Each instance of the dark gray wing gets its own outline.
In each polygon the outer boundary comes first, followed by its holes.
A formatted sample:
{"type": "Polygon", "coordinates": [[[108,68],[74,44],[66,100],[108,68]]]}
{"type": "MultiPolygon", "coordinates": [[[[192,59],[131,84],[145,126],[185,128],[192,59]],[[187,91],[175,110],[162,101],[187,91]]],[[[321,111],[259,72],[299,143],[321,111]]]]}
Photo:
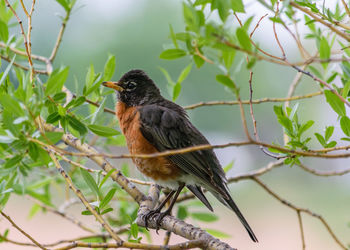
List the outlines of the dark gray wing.
{"type": "MultiPolygon", "coordinates": [[[[140,108],[139,107],[141,127],[140,128],[143,135],[147,140],[161,152],[166,150],[179,149],[197,145],[209,144],[205,137],[191,124],[184,112],[179,106],[172,107],[172,109],[157,105],[148,105],[140,108]]],[[[167,157],[185,172],[197,177],[213,191],[215,191],[227,198],[226,185],[226,179],[225,174],[219,163],[217,158],[213,150],[201,150],[187,153],[168,156],[167,157]]]]}
{"type": "MultiPolygon", "coordinates": [[[[170,106],[148,105],[139,108],[141,125],[140,128],[143,135],[155,148],[161,152],[166,150],[179,149],[197,145],[209,144],[205,137],[191,124],[182,108],[175,104],[169,102],[165,104],[170,106]]],[[[235,212],[247,231],[253,241],[258,242],[257,238],[242,214],[232,199],[230,195],[227,187],[225,174],[219,163],[217,158],[213,150],[201,150],[188,153],[166,156],[185,172],[200,180],[204,187],[214,194],[217,199],[235,212]]],[[[213,210],[203,193],[200,186],[187,185],[187,187],[211,210],[213,210]]]]}

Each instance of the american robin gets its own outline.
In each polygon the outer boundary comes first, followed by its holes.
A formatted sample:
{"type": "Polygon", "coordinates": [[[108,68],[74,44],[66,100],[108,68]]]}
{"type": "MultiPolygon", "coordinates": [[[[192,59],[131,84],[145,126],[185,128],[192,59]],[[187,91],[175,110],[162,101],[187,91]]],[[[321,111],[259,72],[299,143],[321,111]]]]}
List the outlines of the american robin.
{"type": "MultiPolygon", "coordinates": [[[[162,97],[158,88],[143,70],[131,70],[122,76],[118,82],[103,82],[104,86],[117,90],[118,100],[116,107],[116,114],[122,131],[125,136],[128,148],[131,154],[151,154],[174,149],[179,149],[197,145],[210,144],[207,140],[189,120],[185,110],[180,106],[162,97]]],[[[165,215],[170,214],[178,196],[185,186],[210,210],[214,211],[203,192],[202,187],[209,191],[223,204],[234,211],[248,232],[249,236],[255,242],[259,241],[231,197],[228,189],[226,176],[213,150],[209,149],[153,158],[134,158],[133,161],[141,173],[152,179],[158,184],[171,190],[165,200],[154,210],[145,216],[145,225],[149,216],[159,213],[157,220],[158,227],[165,215]],[[164,204],[175,194],[167,210],[161,213],[164,204]]]]}

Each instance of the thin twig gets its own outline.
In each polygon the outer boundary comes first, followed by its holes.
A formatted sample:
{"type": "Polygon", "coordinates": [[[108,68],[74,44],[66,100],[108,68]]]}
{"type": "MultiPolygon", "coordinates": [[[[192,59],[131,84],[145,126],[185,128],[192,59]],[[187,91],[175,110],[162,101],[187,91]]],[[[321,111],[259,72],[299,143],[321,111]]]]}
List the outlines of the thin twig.
{"type": "Polygon", "coordinates": [[[304,233],[302,220],[301,213],[298,209],[297,213],[299,225],[301,237],[302,245],[302,249],[304,250],[306,249],[305,238],[304,233]]]}
{"type": "Polygon", "coordinates": [[[350,17],[350,12],[349,8],[346,3],[345,0],[341,0],[344,7],[348,16],[350,17]]]}
{"type": "Polygon", "coordinates": [[[92,248],[120,248],[139,249],[160,250],[166,249],[173,250],[189,249],[196,248],[203,246],[203,241],[201,240],[191,240],[189,241],[172,245],[162,246],[164,245],[157,245],[140,243],[126,242],[122,242],[121,244],[117,243],[100,243],[78,242],[74,242],[64,247],[54,249],[56,250],[67,250],[79,247],[92,248]]]}
{"type": "Polygon", "coordinates": [[[293,209],[293,210],[305,213],[320,220],[336,243],[343,249],[345,250],[347,249],[345,245],[341,242],[330,227],[329,225],[322,216],[315,213],[307,209],[298,207],[289,202],[278,195],[273,191],[257,177],[252,177],[251,179],[253,180],[272,196],[283,204],[293,209]]]}
{"type": "Polygon", "coordinates": [[[166,231],[165,234],[163,241],[163,245],[165,246],[169,245],[170,240],[171,236],[171,231],[166,231]]]}
{"type": "MultiPolygon", "coordinates": [[[[308,150],[310,151],[293,150],[280,146],[263,142],[253,140],[251,141],[231,142],[224,144],[219,144],[213,145],[207,144],[192,146],[184,148],[164,151],[158,153],[148,154],[125,154],[117,155],[104,153],[90,152],[76,152],[66,151],[59,148],[55,146],[52,146],[54,149],[64,153],[64,154],[76,156],[87,156],[91,158],[96,157],[102,157],[114,159],[131,158],[141,158],[146,159],[179,154],[183,154],[195,151],[211,149],[217,149],[231,147],[235,147],[249,145],[260,145],[265,147],[274,149],[284,153],[290,154],[289,157],[297,156],[312,157],[329,159],[340,158],[346,158],[350,157],[350,153],[330,154],[323,153],[326,150],[308,150]]],[[[328,152],[333,151],[341,149],[344,150],[350,149],[350,145],[347,146],[330,148],[326,151],[328,152]]],[[[47,146],[48,145],[38,140],[32,138],[28,138],[28,139],[41,145],[47,146]]],[[[49,124],[45,124],[46,127],[51,127],[52,131],[61,131],[60,129],[56,128],[49,124]]]]}
{"type": "MultiPolygon", "coordinates": [[[[256,104],[272,102],[272,103],[277,102],[281,102],[292,101],[310,98],[324,94],[323,93],[323,91],[319,91],[317,92],[316,92],[304,95],[288,97],[286,98],[265,98],[253,100],[251,102],[252,104],[256,104]]],[[[202,102],[186,106],[183,108],[188,110],[206,106],[225,105],[237,105],[240,103],[237,101],[212,101],[208,102],[202,102]]],[[[244,105],[250,105],[250,100],[244,100],[240,102],[244,105]]]]}
{"type": "MultiPolygon", "coordinates": [[[[27,40],[27,36],[25,34],[23,26],[22,21],[19,17],[16,12],[11,5],[8,0],[5,0],[6,5],[12,12],[16,18],[20,26],[21,34],[23,35],[25,48],[28,58],[29,66],[31,74],[30,79],[31,77],[31,83],[34,84],[33,82],[35,73],[34,68],[33,62],[31,56],[31,49],[29,48],[30,46],[30,41],[27,40]]],[[[34,8],[35,0],[33,0],[32,10],[33,9],[34,11],[34,8]]],[[[28,24],[28,29],[31,29],[31,24],[30,27],[28,22],[28,24]]],[[[26,13],[26,10],[24,4],[23,5],[24,10],[26,13]]]]}
{"type": "Polygon", "coordinates": [[[57,54],[59,48],[62,41],[63,35],[65,31],[66,27],[66,25],[70,17],[71,11],[73,7],[74,6],[70,6],[72,7],[67,10],[65,18],[63,19],[59,33],[57,37],[55,45],[53,49],[49,58],[49,61],[52,62],[55,58],[57,54]]]}
{"type": "Polygon", "coordinates": [[[94,216],[97,220],[102,226],[111,236],[114,240],[116,240],[119,245],[122,241],[119,236],[115,233],[108,223],[103,219],[101,215],[97,213],[97,212],[90,204],[79,189],[76,188],[71,180],[62,167],[54,154],[52,149],[47,149],[47,150],[57,169],[63,177],[68,184],[69,186],[72,190],[82,202],[85,206],[94,216]]]}
{"type": "Polygon", "coordinates": [[[340,36],[349,42],[350,40],[350,36],[344,32],[341,31],[337,29],[331,24],[330,24],[321,18],[319,17],[308,9],[304,7],[300,6],[300,5],[293,1],[290,1],[290,5],[298,9],[308,15],[312,17],[313,19],[314,20],[322,24],[327,27],[338,35],[340,36]]]}
{"type": "Polygon", "coordinates": [[[305,171],[317,176],[329,177],[330,176],[341,176],[350,173],[350,168],[340,171],[320,171],[313,169],[312,169],[301,163],[300,164],[296,164],[302,169],[305,170],[305,171]]]}
{"type": "Polygon", "coordinates": [[[196,55],[197,55],[205,61],[211,64],[214,64],[214,62],[206,57],[199,51],[198,47],[195,47],[195,49],[196,55]]]}
{"type": "Polygon", "coordinates": [[[309,72],[302,69],[296,66],[291,66],[295,69],[299,72],[300,72],[310,77],[314,80],[318,82],[322,85],[326,87],[336,95],[340,98],[339,99],[349,107],[350,107],[350,103],[343,97],[333,88],[326,82],[320,79],[309,72]]]}
{"type": "Polygon", "coordinates": [[[48,250],[44,247],[31,236],[22,229],[7,215],[2,211],[0,209],[0,214],[4,217],[19,231],[31,241],[38,247],[42,249],[46,250],[48,250]]]}
{"type": "Polygon", "coordinates": [[[96,231],[92,229],[87,226],[82,222],[73,217],[72,217],[65,213],[51,207],[46,205],[39,201],[31,197],[30,197],[37,205],[46,210],[54,214],[58,215],[67,220],[71,222],[79,227],[85,231],[96,234],[96,231]]]}
{"type": "MultiPolygon", "coordinates": [[[[26,71],[28,71],[31,69],[27,67],[15,62],[13,62],[13,65],[26,71]]],[[[48,75],[48,72],[43,70],[38,70],[34,69],[34,71],[37,75],[38,74],[48,75]]],[[[8,62],[11,62],[11,58],[1,55],[0,56],[0,57],[8,62]]]]}
{"type": "MultiPolygon", "coordinates": [[[[281,44],[277,35],[276,28],[275,26],[276,22],[273,22],[273,29],[275,37],[275,39],[282,53],[282,60],[286,60],[286,55],[284,50],[281,44]]],[[[276,5],[275,17],[276,19],[279,13],[279,1],[277,0],[276,5]]]]}

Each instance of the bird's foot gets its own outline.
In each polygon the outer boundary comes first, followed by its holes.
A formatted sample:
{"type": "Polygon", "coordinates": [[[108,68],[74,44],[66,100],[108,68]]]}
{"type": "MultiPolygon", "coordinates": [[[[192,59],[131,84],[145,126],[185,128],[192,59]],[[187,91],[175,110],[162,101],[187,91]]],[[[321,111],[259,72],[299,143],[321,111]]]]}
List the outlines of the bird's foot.
{"type": "Polygon", "coordinates": [[[170,215],[170,211],[166,210],[165,212],[159,213],[156,221],[156,232],[158,235],[158,231],[160,228],[160,224],[165,216],[170,215]]]}
{"type": "Polygon", "coordinates": [[[157,235],[160,228],[160,224],[164,217],[168,215],[170,215],[170,211],[166,210],[165,212],[161,212],[157,209],[153,210],[151,210],[146,214],[145,214],[143,218],[146,230],[148,230],[148,220],[153,217],[153,216],[158,215],[157,219],[156,220],[156,231],[157,235]]]}
{"type": "Polygon", "coordinates": [[[158,213],[160,212],[156,209],[155,210],[151,210],[146,213],[148,214],[145,214],[143,218],[146,230],[150,230],[148,228],[148,220],[153,216],[158,213]]]}

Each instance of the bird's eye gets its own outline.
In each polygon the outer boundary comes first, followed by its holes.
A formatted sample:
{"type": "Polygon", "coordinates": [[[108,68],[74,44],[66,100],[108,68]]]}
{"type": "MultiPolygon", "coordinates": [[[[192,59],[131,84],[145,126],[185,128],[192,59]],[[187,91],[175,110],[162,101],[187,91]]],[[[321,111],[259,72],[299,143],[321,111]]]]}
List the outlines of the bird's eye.
{"type": "Polygon", "coordinates": [[[126,90],[129,91],[131,91],[135,89],[137,84],[135,82],[131,81],[127,82],[126,86],[126,90]]]}

